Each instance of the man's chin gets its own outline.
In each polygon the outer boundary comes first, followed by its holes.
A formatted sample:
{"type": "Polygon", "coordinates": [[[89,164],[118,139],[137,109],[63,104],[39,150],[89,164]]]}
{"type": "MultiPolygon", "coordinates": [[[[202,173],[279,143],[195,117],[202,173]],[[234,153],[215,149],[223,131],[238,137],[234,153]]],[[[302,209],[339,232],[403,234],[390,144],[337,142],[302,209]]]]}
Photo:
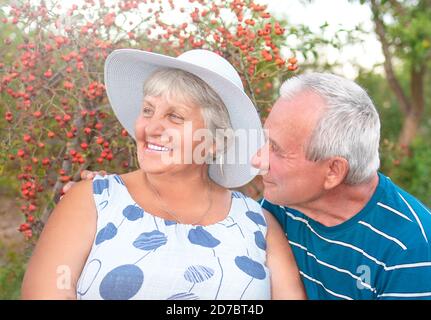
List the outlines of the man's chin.
{"type": "Polygon", "coordinates": [[[265,199],[272,203],[277,204],[278,200],[279,201],[281,200],[277,198],[276,191],[277,191],[274,184],[269,185],[265,184],[264,189],[263,195],[265,199]]]}

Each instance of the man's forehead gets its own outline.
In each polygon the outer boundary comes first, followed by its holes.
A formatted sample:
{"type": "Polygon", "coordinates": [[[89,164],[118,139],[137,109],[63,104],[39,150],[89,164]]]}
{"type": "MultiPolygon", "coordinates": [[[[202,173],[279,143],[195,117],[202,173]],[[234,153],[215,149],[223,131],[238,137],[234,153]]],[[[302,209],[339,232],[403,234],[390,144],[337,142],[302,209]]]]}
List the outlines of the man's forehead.
{"type": "Polygon", "coordinates": [[[276,101],[268,118],[272,122],[297,122],[303,120],[309,120],[309,118],[315,118],[319,116],[324,109],[325,105],[325,101],[321,97],[316,94],[312,92],[307,91],[305,92],[301,92],[294,96],[289,98],[281,97],[276,101]]]}
{"type": "Polygon", "coordinates": [[[302,92],[291,98],[286,98],[282,97],[277,100],[268,117],[263,127],[268,130],[270,137],[276,139],[287,135],[292,136],[302,136],[307,134],[311,131],[322,111],[323,111],[324,103],[323,99],[315,94],[307,92],[302,92]]]}

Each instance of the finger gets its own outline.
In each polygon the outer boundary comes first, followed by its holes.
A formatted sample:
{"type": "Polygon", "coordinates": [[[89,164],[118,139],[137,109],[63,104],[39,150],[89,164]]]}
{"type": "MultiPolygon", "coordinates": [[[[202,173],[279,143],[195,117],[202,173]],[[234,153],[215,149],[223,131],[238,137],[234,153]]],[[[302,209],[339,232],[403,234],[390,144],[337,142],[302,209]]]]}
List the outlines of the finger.
{"type": "Polygon", "coordinates": [[[89,180],[94,178],[95,174],[94,172],[87,170],[83,170],[80,175],[82,180],[89,180]]]}
{"type": "Polygon", "coordinates": [[[64,185],[62,189],[63,194],[67,192],[73,185],[76,182],[70,181],[64,185]]]}

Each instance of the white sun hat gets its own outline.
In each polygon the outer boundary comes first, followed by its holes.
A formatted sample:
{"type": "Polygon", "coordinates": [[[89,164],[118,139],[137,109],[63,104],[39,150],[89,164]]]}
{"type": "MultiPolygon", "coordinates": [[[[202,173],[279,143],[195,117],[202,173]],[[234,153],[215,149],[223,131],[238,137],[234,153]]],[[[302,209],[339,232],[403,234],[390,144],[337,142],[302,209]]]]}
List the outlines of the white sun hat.
{"type": "Polygon", "coordinates": [[[232,65],[219,55],[211,51],[199,49],[187,51],[176,58],[155,53],[134,49],[119,49],[112,52],[105,61],[104,78],[107,95],[116,117],[131,136],[135,139],[135,122],[139,115],[143,100],[143,86],[145,81],[156,69],[160,67],[181,69],[195,75],[204,81],[217,93],[224,103],[228,111],[233,130],[241,133],[235,135],[235,139],[226,152],[223,159],[218,158],[216,163],[209,165],[209,175],[212,180],[223,187],[230,188],[240,187],[251,181],[259,171],[251,166],[251,158],[264,143],[262,125],[255,107],[249,97],[245,94],[241,79],[232,65]],[[218,165],[222,160],[223,166],[218,165]]]}

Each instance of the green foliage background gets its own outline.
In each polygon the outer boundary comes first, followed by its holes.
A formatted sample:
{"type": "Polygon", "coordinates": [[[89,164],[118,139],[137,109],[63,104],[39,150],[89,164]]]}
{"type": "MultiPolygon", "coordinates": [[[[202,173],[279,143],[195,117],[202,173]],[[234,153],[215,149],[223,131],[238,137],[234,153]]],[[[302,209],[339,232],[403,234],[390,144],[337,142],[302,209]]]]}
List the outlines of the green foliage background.
{"type": "MultiPolygon", "coordinates": [[[[370,71],[360,71],[356,81],[364,87],[372,98],[379,112],[382,126],[381,133],[381,145],[380,149],[381,163],[381,171],[390,177],[394,182],[419,199],[430,208],[431,204],[431,138],[431,112],[428,110],[422,120],[420,131],[409,150],[402,149],[397,143],[398,136],[401,129],[402,119],[402,114],[399,109],[396,98],[392,95],[384,75],[370,71]]],[[[408,86],[408,82],[407,74],[403,70],[399,70],[399,76],[404,86],[408,86]]],[[[426,98],[428,105],[431,101],[431,91],[428,87],[426,98]]]]}

